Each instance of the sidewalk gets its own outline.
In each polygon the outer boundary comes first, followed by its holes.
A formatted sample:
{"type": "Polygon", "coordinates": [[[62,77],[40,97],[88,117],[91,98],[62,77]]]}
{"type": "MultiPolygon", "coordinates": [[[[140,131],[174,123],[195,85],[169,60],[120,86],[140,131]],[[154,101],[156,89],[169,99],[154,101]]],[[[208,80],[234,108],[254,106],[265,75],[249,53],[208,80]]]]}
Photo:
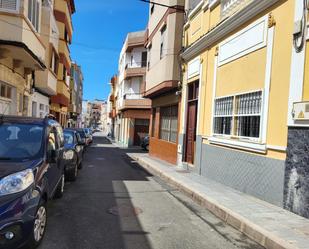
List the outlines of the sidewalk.
{"type": "Polygon", "coordinates": [[[309,220],[301,217],[278,207],[240,192],[191,172],[181,171],[172,165],[157,159],[151,158],[148,154],[128,153],[131,158],[139,163],[141,166],[154,175],[158,176],[170,184],[184,192],[190,196],[197,202],[209,210],[221,219],[242,232],[255,241],[268,249],[294,249],[298,248],[303,249],[309,249],[309,220]]]}

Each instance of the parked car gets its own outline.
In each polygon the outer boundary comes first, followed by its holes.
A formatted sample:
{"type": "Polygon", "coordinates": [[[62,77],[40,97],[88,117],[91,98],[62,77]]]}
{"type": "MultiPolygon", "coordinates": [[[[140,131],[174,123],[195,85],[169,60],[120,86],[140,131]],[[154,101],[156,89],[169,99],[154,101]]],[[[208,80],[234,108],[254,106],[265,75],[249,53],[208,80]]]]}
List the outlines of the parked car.
{"type": "Polygon", "coordinates": [[[63,131],[60,125],[54,120],[6,116],[1,116],[0,119],[0,248],[11,249],[15,249],[25,246],[28,248],[36,248],[41,242],[45,233],[47,222],[47,202],[54,197],[62,197],[64,189],[64,161],[63,157],[64,147],[64,142],[63,131]]]}
{"type": "Polygon", "coordinates": [[[85,133],[86,135],[87,145],[90,145],[93,141],[93,139],[91,131],[89,128],[84,128],[85,133]]]}
{"type": "Polygon", "coordinates": [[[85,142],[81,138],[79,134],[76,130],[69,129],[65,129],[64,132],[64,146],[65,150],[64,155],[64,159],[66,160],[65,167],[65,176],[67,180],[71,181],[75,181],[77,177],[78,173],[78,169],[81,169],[82,167],[83,154],[84,146],[85,142]]]}
{"type": "Polygon", "coordinates": [[[141,146],[144,150],[149,151],[149,136],[146,136],[142,139],[141,146]]]}
{"type": "Polygon", "coordinates": [[[80,136],[81,138],[84,142],[84,153],[86,148],[90,143],[90,141],[88,137],[87,139],[87,135],[84,129],[82,128],[77,128],[79,129],[75,129],[80,136]]]}

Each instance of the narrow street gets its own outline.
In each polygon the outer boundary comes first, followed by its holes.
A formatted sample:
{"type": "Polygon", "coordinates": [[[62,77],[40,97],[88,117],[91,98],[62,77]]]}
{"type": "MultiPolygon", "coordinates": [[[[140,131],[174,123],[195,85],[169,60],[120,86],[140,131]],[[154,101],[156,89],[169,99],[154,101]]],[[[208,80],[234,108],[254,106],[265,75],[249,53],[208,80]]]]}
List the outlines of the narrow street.
{"type": "Polygon", "coordinates": [[[119,249],[123,248],[138,249],[199,249],[229,249],[237,248],[256,249],[260,247],[237,231],[226,225],[203,208],[197,205],[185,196],[144,171],[126,156],[127,150],[118,149],[102,136],[96,136],[93,144],[86,153],[82,169],[76,182],[66,184],[64,197],[60,200],[56,200],[50,203],[49,210],[48,229],[40,249],[119,249]]]}

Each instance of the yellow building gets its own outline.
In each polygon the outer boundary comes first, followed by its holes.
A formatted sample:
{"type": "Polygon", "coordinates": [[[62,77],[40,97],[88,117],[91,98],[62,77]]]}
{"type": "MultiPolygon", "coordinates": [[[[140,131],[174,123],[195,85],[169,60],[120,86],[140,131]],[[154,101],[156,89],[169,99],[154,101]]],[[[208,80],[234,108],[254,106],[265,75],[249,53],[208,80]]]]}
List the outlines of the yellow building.
{"type": "Polygon", "coordinates": [[[186,0],[186,8],[189,12],[184,28],[183,44],[185,49],[182,55],[183,63],[182,109],[181,114],[178,155],[179,161],[183,162],[201,175],[279,206],[282,206],[309,218],[308,201],[309,157],[308,153],[309,143],[308,119],[309,106],[301,101],[309,101],[309,55],[305,47],[307,28],[307,8],[302,0],[212,0],[206,1],[186,0]]]}
{"type": "Polygon", "coordinates": [[[69,44],[71,43],[73,30],[71,17],[75,10],[74,0],[54,0],[54,13],[57,23],[58,28],[60,33],[59,46],[58,48],[59,52],[59,66],[57,74],[58,78],[57,87],[57,95],[51,98],[51,112],[56,118],[59,123],[63,126],[67,126],[68,109],[70,101],[70,88],[69,90],[70,82],[71,60],[70,55],[69,44]]]}

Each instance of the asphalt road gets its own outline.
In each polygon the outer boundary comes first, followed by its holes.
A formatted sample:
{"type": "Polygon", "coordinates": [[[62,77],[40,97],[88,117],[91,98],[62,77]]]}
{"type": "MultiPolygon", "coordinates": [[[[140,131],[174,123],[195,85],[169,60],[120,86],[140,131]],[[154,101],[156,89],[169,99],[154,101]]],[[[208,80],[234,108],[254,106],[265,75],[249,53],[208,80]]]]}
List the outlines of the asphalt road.
{"type": "Polygon", "coordinates": [[[228,226],[178,191],[166,185],[159,179],[150,175],[129,159],[126,155],[127,150],[116,148],[103,136],[97,136],[92,147],[88,148],[84,161],[84,167],[80,172],[77,182],[66,184],[64,197],[60,200],[55,200],[49,204],[49,214],[47,232],[40,249],[166,249],[232,249],[236,248],[255,249],[262,248],[237,231],[228,226]]]}

